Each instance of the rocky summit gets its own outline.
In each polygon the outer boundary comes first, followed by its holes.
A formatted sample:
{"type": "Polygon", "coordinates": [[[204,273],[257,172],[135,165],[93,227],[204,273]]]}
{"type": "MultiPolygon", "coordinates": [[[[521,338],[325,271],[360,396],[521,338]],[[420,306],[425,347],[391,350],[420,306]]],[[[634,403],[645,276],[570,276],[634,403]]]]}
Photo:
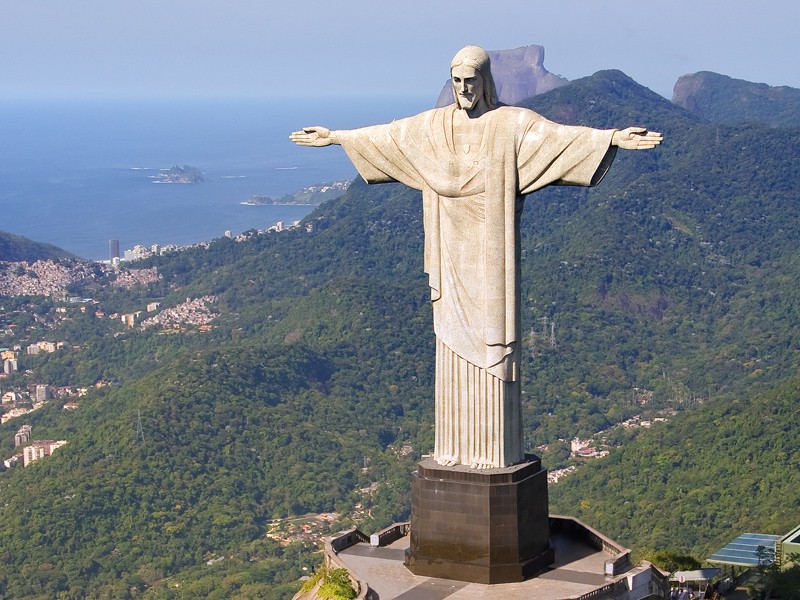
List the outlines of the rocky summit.
{"type": "MultiPolygon", "coordinates": [[[[506,104],[515,104],[525,99],[551,90],[569,83],[567,79],[551,73],[544,66],[544,47],[539,45],[530,45],[513,49],[488,51],[491,62],[491,68],[497,89],[499,100],[506,104]]],[[[449,78],[444,85],[436,105],[437,107],[446,106],[453,103],[453,94],[449,78]]]]}

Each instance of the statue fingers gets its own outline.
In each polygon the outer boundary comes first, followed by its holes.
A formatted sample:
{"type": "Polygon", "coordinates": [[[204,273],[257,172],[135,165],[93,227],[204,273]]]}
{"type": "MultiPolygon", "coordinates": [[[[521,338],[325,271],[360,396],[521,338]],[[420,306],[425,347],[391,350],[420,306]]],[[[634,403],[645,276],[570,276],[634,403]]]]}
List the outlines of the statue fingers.
{"type": "Polygon", "coordinates": [[[649,131],[645,129],[642,129],[641,133],[633,133],[631,136],[631,141],[633,144],[635,149],[652,149],[659,145],[663,139],[663,135],[661,133],[649,131]]]}
{"type": "Polygon", "coordinates": [[[647,136],[643,138],[643,141],[654,146],[659,145],[663,140],[663,135],[659,133],[655,132],[649,132],[647,136]]]}
{"type": "Polygon", "coordinates": [[[319,139],[319,135],[315,132],[307,132],[305,129],[301,131],[292,132],[289,137],[291,141],[299,145],[306,146],[312,146],[316,144],[319,139]]]}

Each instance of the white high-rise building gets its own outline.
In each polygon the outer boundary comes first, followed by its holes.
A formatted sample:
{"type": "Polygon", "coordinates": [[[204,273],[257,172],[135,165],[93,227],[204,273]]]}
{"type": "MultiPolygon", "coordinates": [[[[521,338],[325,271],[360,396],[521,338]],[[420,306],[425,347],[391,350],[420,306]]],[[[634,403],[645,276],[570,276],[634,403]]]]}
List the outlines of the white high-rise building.
{"type": "Polygon", "coordinates": [[[68,443],[64,440],[55,441],[51,440],[35,440],[31,445],[24,448],[23,455],[23,466],[26,467],[33,462],[46,456],[50,456],[53,452],[53,451],[68,443]]]}

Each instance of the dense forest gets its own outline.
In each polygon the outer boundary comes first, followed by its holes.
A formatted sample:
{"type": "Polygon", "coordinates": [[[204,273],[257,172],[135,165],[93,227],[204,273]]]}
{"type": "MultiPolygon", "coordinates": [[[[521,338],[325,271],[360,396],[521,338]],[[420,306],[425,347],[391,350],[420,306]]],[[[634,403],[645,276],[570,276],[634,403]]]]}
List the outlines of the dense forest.
{"type": "Polygon", "coordinates": [[[763,83],[755,83],[732,78],[712,72],[704,71],[680,77],[676,84],[672,101],[686,109],[699,118],[709,121],[729,124],[750,123],[763,123],[779,127],[800,127],[800,90],[785,86],[773,87],[763,83]]]}
{"type": "MultiPolygon", "coordinates": [[[[344,196],[323,204],[295,230],[258,235],[148,259],[161,275],[159,282],[125,291],[96,285],[80,291],[95,298],[102,313],[133,310],[154,299],[173,307],[190,297],[215,296],[217,316],[210,331],[137,330],[85,313],[49,332],[74,350],[27,358],[28,371],[54,385],[90,386],[78,410],[66,412],[58,401],[29,416],[37,437],[70,441],[47,460],[0,474],[0,596],[18,598],[75,598],[290,597],[304,566],[320,562],[315,548],[299,543],[284,545],[265,535],[274,519],[332,511],[342,515],[338,527],[356,524],[368,532],[408,516],[408,474],[433,445],[432,366],[434,347],[428,291],[423,269],[420,194],[397,185],[368,186],[357,180],[344,196]]],[[[607,178],[596,189],[552,188],[527,198],[522,225],[525,434],[529,450],[543,448],[548,467],[564,466],[563,440],[592,435],[643,411],[632,399],[633,389],[649,390],[650,406],[673,409],[670,422],[637,433],[617,431],[612,454],[550,488],[552,511],[574,515],[643,554],[670,549],[702,558],[746,529],[781,534],[794,525],[800,498],[794,442],[798,432],[798,251],[794,233],[800,226],[800,130],[759,124],[707,123],[614,71],[604,71],[530,100],[525,104],[553,120],[602,128],[643,125],[666,134],[662,148],[649,153],[620,153],[607,178]]],[[[10,456],[19,422],[0,425],[0,448],[10,456]]],[[[25,382],[21,373],[5,381],[25,382]]]]}

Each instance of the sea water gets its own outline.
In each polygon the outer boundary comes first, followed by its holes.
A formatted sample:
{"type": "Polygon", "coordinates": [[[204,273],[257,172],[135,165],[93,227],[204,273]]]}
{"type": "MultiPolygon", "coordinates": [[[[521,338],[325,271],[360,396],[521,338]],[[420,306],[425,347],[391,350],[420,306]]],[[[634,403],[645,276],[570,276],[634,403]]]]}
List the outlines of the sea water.
{"type": "Polygon", "coordinates": [[[280,221],[291,222],[308,215],[312,206],[256,206],[241,204],[253,195],[279,197],[313,184],[355,177],[355,171],[340,147],[320,149],[300,148],[288,141],[289,132],[310,125],[350,128],[388,121],[418,112],[432,106],[432,98],[314,99],[121,101],[6,101],[0,103],[0,230],[56,245],[86,259],[108,259],[108,240],[117,239],[122,250],[138,245],[186,245],[252,229],[264,229],[280,221]],[[157,184],[152,176],[177,164],[194,166],[203,172],[205,181],[197,184],[157,184]]]}

